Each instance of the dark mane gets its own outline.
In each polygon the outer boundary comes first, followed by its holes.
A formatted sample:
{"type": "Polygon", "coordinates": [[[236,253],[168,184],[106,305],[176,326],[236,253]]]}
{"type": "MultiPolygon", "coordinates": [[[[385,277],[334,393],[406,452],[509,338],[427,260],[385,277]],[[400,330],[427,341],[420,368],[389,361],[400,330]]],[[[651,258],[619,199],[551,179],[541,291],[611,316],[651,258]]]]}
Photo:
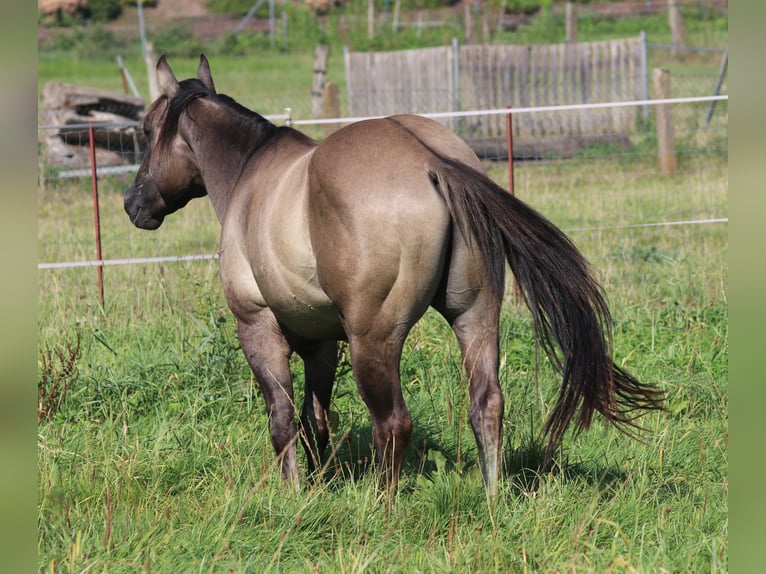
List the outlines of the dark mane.
{"type": "Polygon", "coordinates": [[[179,92],[170,100],[164,127],[160,136],[160,145],[165,144],[177,131],[179,118],[191,102],[202,97],[208,97],[220,104],[236,116],[245,129],[252,129],[261,133],[276,130],[276,126],[259,114],[238,103],[232,98],[226,95],[212,92],[196,77],[179,82],[179,92]]]}

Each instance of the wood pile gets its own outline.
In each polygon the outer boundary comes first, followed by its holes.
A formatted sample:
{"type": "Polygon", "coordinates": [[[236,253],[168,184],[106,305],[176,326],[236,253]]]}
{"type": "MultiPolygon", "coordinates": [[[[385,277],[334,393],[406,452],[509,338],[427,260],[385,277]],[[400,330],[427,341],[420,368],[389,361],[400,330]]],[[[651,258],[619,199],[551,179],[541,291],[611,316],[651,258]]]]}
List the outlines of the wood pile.
{"type": "Polygon", "coordinates": [[[42,122],[45,128],[41,130],[41,137],[45,146],[45,161],[55,167],[84,167],[90,164],[89,125],[94,124],[94,141],[96,148],[96,161],[99,166],[112,166],[138,162],[144,136],[139,128],[145,112],[145,102],[141,98],[101,89],[56,82],[49,82],[44,86],[42,98],[42,122]]]}

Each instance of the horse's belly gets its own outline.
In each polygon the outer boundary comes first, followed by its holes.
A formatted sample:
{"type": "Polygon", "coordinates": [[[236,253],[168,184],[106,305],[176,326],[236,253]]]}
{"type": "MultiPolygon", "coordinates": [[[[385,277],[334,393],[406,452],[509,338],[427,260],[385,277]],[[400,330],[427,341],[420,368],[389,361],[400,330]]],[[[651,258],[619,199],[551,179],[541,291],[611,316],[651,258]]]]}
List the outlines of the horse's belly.
{"type": "Polygon", "coordinates": [[[337,308],[322,288],[318,279],[315,257],[306,232],[307,225],[303,221],[286,218],[273,218],[281,224],[270,228],[263,227],[253,243],[250,253],[254,278],[268,306],[280,322],[291,332],[304,338],[316,340],[343,338],[343,332],[337,308]]]}
{"type": "Polygon", "coordinates": [[[316,340],[345,338],[337,309],[318,285],[313,285],[310,279],[302,277],[292,272],[273,269],[264,274],[254,274],[248,261],[233,254],[229,251],[223,251],[221,259],[221,272],[225,297],[230,308],[238,319],[247,322],[265,308],[269,308],[281,323],[293,333],[303,338],[316,340]]]}
{"type": "Polygon", "coordinates": [[[316,283],[310,278],[305,278],[293,273],[288,273],[288,277],[282,277],[278,288],[266,288],[269,307],[278,319],[293,333],[307,339],[341,339],[345,337],[337,308],[316,283]]]}

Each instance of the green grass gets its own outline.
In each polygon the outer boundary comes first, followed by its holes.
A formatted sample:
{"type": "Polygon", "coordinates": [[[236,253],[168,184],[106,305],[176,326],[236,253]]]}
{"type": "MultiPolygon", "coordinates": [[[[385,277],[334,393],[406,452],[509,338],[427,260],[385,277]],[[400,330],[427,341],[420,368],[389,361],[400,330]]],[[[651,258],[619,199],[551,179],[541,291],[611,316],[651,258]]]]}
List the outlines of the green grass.
{"type": "MultiPolygon", "coordinates": [[[[404,470],[400,494],[389,513],[376,495],[369,419],[344,360],[331,410],[338,414],[326,479],[295,494],[281,484],[271,451],[262,400],[237,344],[233,321],[221,296],[216,262],[107,267],[105,309],[96,304],[94,269],[40,271],[39,329],[41,353],[51,348],[53,360],[40,364],[41,380],[66,380],[69,389],[51,419],[39,425],[39,567],[48,572],[108,571],[361,572],[640,571],[726,571],[728,567],[727,476],[728,339],[726,225],[575,231],[593,225],[645,222],[678,210],[696,216],[726,216],[727,174],[725,157],[702,152],[682,162],[679,177],[670,180],[654,175],[650,159],[620,163],[608,158],[523,164],[516,167],[516,191],[571,233],[603,279],[615,319],[614,343],[617,360],[642,379],[655,381],[668,392],[667,412],[646,416],[643,444],[604,428],[600,419],[589,432],[568,437],[551,473],[540,470],[542,424],[555,399],[559,382],[544,359],[536,369],[534,338],[528,313],[510,300],[502,316],[501,380],[507,399],[503,477],[497,502],[487,501],[478,470],[475,444],[467,420],[467,397],[456,344],[447,324],[430,312],[409,337],[401,364],[405,395],[416,423],[404,470]],[[71,371],[56,357],[74,349],[77,336],[82,343],[71,371]]],[[[120,207],[124,180],[109,177],[102,182],[102,219],[108,258],[132,253],[215,251],[218,227],[206,200],[195,200],[154,234],[132,229],[120,207]]],[[[56,260],[85,257],[92,238],[87,185],[61,184],[40,189],[40,259],[56,260]]],[[[505,168],[499,163],[489,170],[502,184],[505,168]]]]}
{"type": "MultiPolygon", "coordinates": [[[[207,43],[196,41],[182,23],[163,28],[150,25],[147,33],[158,55],[166,52],[179,78],[195,75],[199,52],[204,52],[210,57],[218,90],[234,97],[244,105],[264,114],[282,114],[285,107],[291,107],[295,118],[311,118],[311,91],[314,45],[325,42],[331,46],[327,79],[340,86],[341,110],[345,109],[345,76],[343,58],[344,45],[356,51],[401,49],[450,44],[454,37],[464,41],[462,24],[446,16],[444,27],[427,28],[419,35],[413,26],[394,34],[386,26],[372,39],[367,38],[366,3],[351,3],[347,8],[334,10],[321,21],[302,8],[290,7],[291,40],[286,51],[280,40],[274,48],[270,48],[265,36],[256,34],[225,35],[207,43]],[[341,14],[355,23],[343,33],[337,31],[341,14]]],[[[47,81],[58,81],[122,91],[123,85],[116,59],[121,54],[141,96],[148,98],[147,69],[141,55],[136,23],[131,20],[125,23],[136,30],[132,33],[110,32],[99,26],[61,31],[39,51],[38,64],[39,91],[47,81]]],[[[720,54],[674,54],[661,50],[649,50],[649,69],[660,66],[670,69],[673,79],[672,90],[673,96],[704,95],[712,93],[720,63],[720,54]]],[[[667,15],[663,13],[648,17],[619,19],[584,17],[580,20],[578,38],[582,42],[634,37],[644,30],[651,44],[670,44],[671,38],[667,15]]],[[[491,42],[500,44],[559,43],[565,39],[564,16],[553,16],[544,11],[519,29],[494,34],[491,42]]],[[[685,11],[685,37],[688,45],[723,48],[728,43],[728,15],[692,10],[685,11]]]]}
{"type": "MultiPolygon", "coordinates": [[[[242,104],[265,115],[284,113],[284,107],[293,107],[298,118],[310,117],[313,56],[311,52],[286,54],[266,51],[237,58],[224,57],[210,59],[217,88],[223,93],[229,94],[242,104]]],[[[41,53],[38,60],[39,92],[47,81],[56,81],[90,86],[119,92],[123,91],[122,81],[116,60],[68,58],[60,53],[47,54],[41,53]]],[[[148,83],[146,67],[141,57],[125,57],[125,63],[141,96],[148,97],[148,83]]],[[[192,57],[171,57],[170,63],[178,79],[196,76],[199,53],[192,57]]],[[[345,75],[343,64],[342,51],[334,51],[328,62],[328,79],[341,87],[341,93],[345,93],[345,75]]]]}
{"type": "MultiPolygon", "coordinates": [[[[589,432],[568,435],[551,471],[541,471],[541,428],[557,397],[558,381],[546,359],[538,357],[529,314],[508,295],[501,322],[501,382],[506,398],[504,464],[498,500],[487,501],[478,469],[476,449],[467,419],[468,400],[457,345],[448,326],[432,311],[411,331],[401,363],[404,394],[416,424],[397,499],[388,512],[376,491],[370,421],[343,357],[333,402],[333,448],[324,479],[295,494],[281,483],[271,450],[262,398],[238,346],[233,319],[222,297],[216,261],[105,267],[105,307],[99,307],[94,268],[38,271],[39,386],[47,415],[38,425],[38,566],[43,572],[467,572],[728,572],[728,224],[625,228],[635,224],[728,217],[727,114],[717,112],[712,131],[698,130],[705,107],[677,107],[678,174],[666,179],[657,173],[651,122],[636,134],[631,150],[593,146],[569,161],[520,162],[515,168],[515,192],[568,232],[592,263],[605,288],[615,322],[614,343],[616,361],[645,381],[654,381],[667,392],[667,412],[645,416],[643,443],[627,438],[597,421],[589,432]]],[[[121,195],[130,178],[112,176],[99,179],[104,258],[216,252],[219,228],[208,200],[195,200],[152,233],[133,229],[123,211],[121,195]]],[[[312,54],[265,51],[236,58],[219,57],[211,61],[218,88],[263,113],[275,113],[310,92],[312,54]]],[[[45,262],[95,259],[89,181],[42,179],[38,191],[38,261],[45,262]]],[[[40,86],[49,79],[122,90],[117,67],[110,60],[41,51],[39,61],[40,86]]],[[[176,56],[171,63],[180,78],[195,74],[197,58],[176,56]]],[[[147,82],[139,57],[126,55],[127,64],[143,93],[147,82]]],[[[487,163],[488,172],[502,185],[508,185],[507,165],[487,163]]],[[[676,59],[677,74],[696,73],[697,60],[676,59]]],[[[329,79],[342,82],[342,59],[334,52],[329,79]]],[[[298,380],[303,368],[297,360],[291,365],[298,380]]],[[[718,38],[718,24],[704,32],[718,38]]]]}

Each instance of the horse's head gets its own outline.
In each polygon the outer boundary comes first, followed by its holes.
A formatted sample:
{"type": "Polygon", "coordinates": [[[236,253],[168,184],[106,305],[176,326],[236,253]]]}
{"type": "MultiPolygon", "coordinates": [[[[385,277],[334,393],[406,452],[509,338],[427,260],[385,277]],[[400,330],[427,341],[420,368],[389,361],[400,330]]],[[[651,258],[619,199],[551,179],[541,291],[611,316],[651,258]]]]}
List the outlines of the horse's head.
{"type": "Polygon", "coordinates": [[[197,78],[178,83],[164,56],[159,59],[157,66],[157,78],[161,94],[148,110],[143,123],[146,146],[142,162],[133,184],[125,191],[124,208],[134,225],[144,229],[157,229],[162,223],[165,216],[185,206],[192,198],[205,196],[206,190],[198,163],[190,146],[179,129],[179,120],[189,103],[198,98],[216,94],[207,59],[201,54],[197,78]]]}

